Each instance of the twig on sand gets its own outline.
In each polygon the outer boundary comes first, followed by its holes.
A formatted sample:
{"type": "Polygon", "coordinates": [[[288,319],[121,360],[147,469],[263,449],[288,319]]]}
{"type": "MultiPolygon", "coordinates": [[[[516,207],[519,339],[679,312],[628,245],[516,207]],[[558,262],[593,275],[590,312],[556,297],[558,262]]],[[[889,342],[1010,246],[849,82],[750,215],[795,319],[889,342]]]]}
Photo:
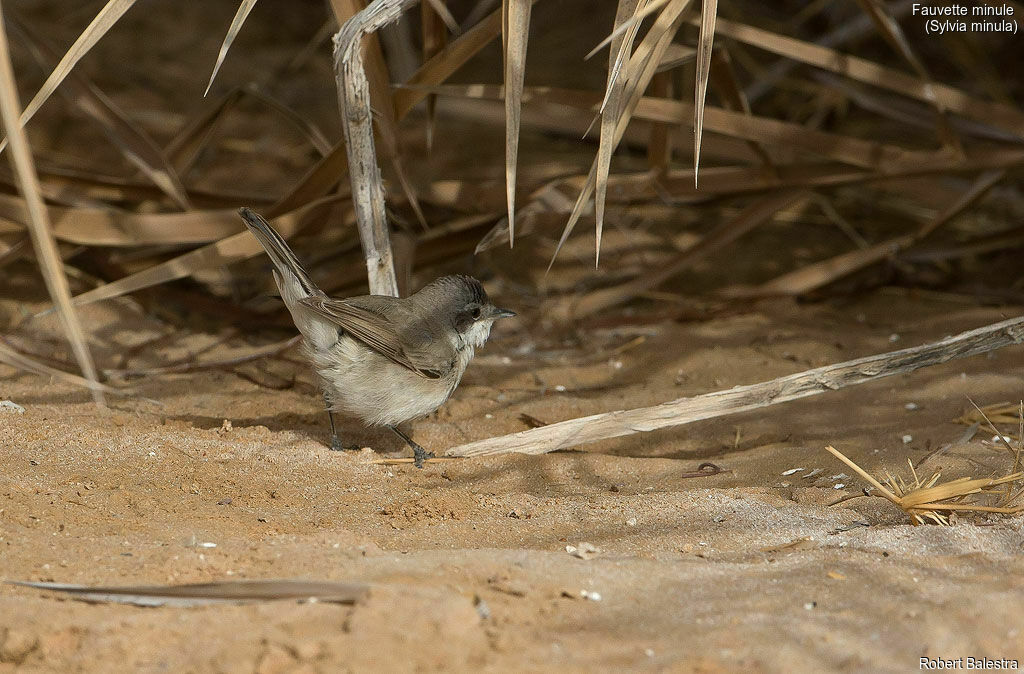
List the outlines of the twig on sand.
{"type": "MultiPolygon", "coordinates": [[[[372,460],[368,463],[378,465],[390,465],[413,464],[416,459],[409,457],[407,458],[382,458],[372,460]]],[[[424,463],[441,463],[456,460],[456,457],[431,457],[423,460],[424,463]]]]}
{"type": "Polygon", "coordinates": [[[449,449],[446,456],[476,456],[512,453],[541,454],[601,440],[654,430],[756,409],[913,371],[925,367],[988,352],[1024,341],[1024,317],[1018,317],[921,346],[856,359],[813,369],[764,382],[667,402],[655,406],[608,412],[560,422],[512,434],[469,443],[449,449]]]}
{"type": "Polygon", "coordinates": [[[727,469],[724,469],[716,464],[709,462],[703,462],[698,467],[696,471],[687,472],[673,476],[677,479],[684,479],[704,477],[715,475],[725,472],[732,472],[727,469]]]}

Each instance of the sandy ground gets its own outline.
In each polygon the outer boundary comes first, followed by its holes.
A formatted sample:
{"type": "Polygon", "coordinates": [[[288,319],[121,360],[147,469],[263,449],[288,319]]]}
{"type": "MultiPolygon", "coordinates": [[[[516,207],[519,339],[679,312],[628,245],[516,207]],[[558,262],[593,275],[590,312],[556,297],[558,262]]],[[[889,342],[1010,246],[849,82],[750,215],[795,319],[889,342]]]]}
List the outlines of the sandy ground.
{"type": "MultiPolygon", "coordinates": [[[[1024,518],[963,517],[951,527],[914,526],[882,499],[861,497],[829,505],[864,486],[821,448],[831,442],[870,470],[905,470],[907,458],[946,475],[992,475],[1005,459],[979,436],[961,445],[965,427],[953,422],[969,405],[1020,399],[1024,349],[1011,349],[760,411],[544,456],[508,456],[430,464],[423,470],[371,461],[404,453],[396,440],[346,424],[347,436],[374,449],[340,454],[326,449],[326,418],[303,366],[278,358],[230,371],[204,371],[138,380],[140,398],[118,399],[100,413],[79,390],[0,367],[0,397],[21,404],[26,412],[0,414],[0,577],[88,584],[176,583],[259,578],[331,579],[370,583],[370,593],[353,606],[285,601],[255,605],[152,609],[83,603],[24,588],[0,585],[0,672],[15,671],[583,671],[917,671],[920,657],[1024,658],[1019,606],[1024,597],[1024,518]],[[728,471],[709,477],[683,478],[706,460],[728,471]],[[586,542],[600,551],[582,560],[565,550],[586,542]],[[253,382],[294,378],[296,383],[279,391],[253,382]]],[[[523,413],[547,422],[759,381],[822,364],[927,341],[1001,319],[1007,312],[878,293],[850,303],[801,305],[778,300],[708,321],[594,329],[584,346],[550,338],[529,315],[500,327],[447,407],[414,425],[419,442],[435,449],[524,428],[523,413]]],[[[158,330],[128,304],[116,302],[86,311],[104,367],[158,330]]],[[[217,340],[201,333],[153,350],[167,360],[217,340]]],[[[35,320],[15,334],[46,345],[56,326],[35,320]]],[[[201,357],[219,357],[246,346],[229,340],[201,357]]]]}

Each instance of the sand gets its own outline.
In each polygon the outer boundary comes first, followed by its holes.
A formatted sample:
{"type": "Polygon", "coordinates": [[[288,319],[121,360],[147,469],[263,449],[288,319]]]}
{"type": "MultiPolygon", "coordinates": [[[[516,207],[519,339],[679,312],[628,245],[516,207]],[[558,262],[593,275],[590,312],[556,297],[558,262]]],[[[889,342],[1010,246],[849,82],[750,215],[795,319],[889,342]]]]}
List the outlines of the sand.
{"type": "MultiPolygon", "coordinates": [[[[149,608],[89,604],[18,586],[0,585],[0,671],[332,672],[337,671],[917,671],[920,657],[1024,659],[1019,606],[1024,597],[1024,517],[963,516],[950,527],[910,526],[903,514],[882,499],[861,497],[830,505],[865,486],[822,448],[832,443],[869,470],[905,470],[907,458],[946,475],[991,476],[1006,459],[983,432],[962,443],[965,427],[953,421],[970,406],[1019,399],[1024,348],[1011,349],[760,411],[541,456],[506,456],[428,464],[424,470],[372,461],[407,454],[395,439],[345,420],[345,436],[372,450],[329,452],[326,425],[310,376],[293,353],[230,370],[208,370],[138,380],[138,396],[111,401],[109,411],[98,411],[80,389],[0,367],[0,398],[24,406],[24,414],[0,411],[0,577],[85,584],[156,584],[263,578],[342,580],[368,583],[370,592],[353,606],[292,601],[192,608],[149,608]],[[684,478],[704,461],[725,469],[714,476],[684,478]],[[598,549],[580,558],[566,548],[598,549]]],[[[415,438],[434,450],[527,427],[522,414],[548,422],[759,381],[823,364],[923,342],[1004,318],[998,310],[877,293],[842,303],[765,302],[738,314],[701,321],[609,326],[570,341],[545,328],[530,311],[498,328],[449,405],[414,425],[415,438]]],[[[115,367],[131,346],[160,333],[159,324],[121,300],[85,311],[102,367],[115,367]]],[[[127,361],[129,367],[143,367],[213,345],[200,359],[239,354],[252,344],[211,334],[179,334],[127,361]]],[[[23,323],[11,338],[67,356],[49,319],[23,323]]]]}

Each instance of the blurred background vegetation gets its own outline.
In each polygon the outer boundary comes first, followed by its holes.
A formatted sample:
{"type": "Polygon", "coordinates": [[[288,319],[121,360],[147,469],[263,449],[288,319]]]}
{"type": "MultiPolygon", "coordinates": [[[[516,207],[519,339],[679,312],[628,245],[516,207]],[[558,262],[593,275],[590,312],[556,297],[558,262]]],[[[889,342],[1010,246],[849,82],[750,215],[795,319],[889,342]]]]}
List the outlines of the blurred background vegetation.
{"type": "MultiPolygon", "coordinates": [[[[1021,37],[997,31],[929,34],[910,2],[861,1],[688,3],[671,0],[560,0],[514,1],[437,0],[416,5],[365,43],[375,134],[398,285],[404,294],[447,272],[476,274],[538,334],[575,335],[597,325],[703,319],[776,295],[811,300],[875,292],[934,294],[957,302],[1019,306],[1024,300],[1021,164],[1024,160],[1021,37]],[[695,92],[707,86],[697,182],[694,175],[695,92]],[[509,247],[509,184],[515,195],[514,249],[509,247]],[[713,45],[706,79],[699,68],[700,45],[713,45]],[[612,43],[586,58],[611,33],[612,43]]],[[[243,21],[236,3],[17,1],[2,7],[22,107],[30,103],[95,16],[118,18],[92,33],[96,38],[25,125],[53,238],[77,306],[126,301],[177,331],[207,331],[246,341],[250,360],[294,346],[290,318],[274,299],[267,261],[235,213],[249,205],[274,221],[327,293],[343,296],[367,292],[366,270],[353,205],[331,39],[339,24],[363,6],[359,0],[258,0],[243,21]],[[203,96],[226,35],[234,38],[207,96],[203,96]]],[[[0,358],[45,374],[77,371],[66,346],[25,338],[35,316],[23,303],[39,296],[40,267],[27,230],[33,224],[13,170],[0,165],[0,358]]],[[[100,381],[195,367],[203,355],[136,366],[99,348],[100,381]]],[[[130,354],[140,358],[160,343],[155,336],[130,354]]],[[[85,323],[94,350],[105,339],[85,323]]]]}

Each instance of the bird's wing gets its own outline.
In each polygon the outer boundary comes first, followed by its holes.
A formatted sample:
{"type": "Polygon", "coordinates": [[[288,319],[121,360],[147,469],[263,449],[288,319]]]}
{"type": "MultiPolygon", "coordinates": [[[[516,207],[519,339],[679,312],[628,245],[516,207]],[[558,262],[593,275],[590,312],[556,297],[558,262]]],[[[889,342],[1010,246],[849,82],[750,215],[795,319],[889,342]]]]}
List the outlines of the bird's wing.
{"type": "Polygon", "coordinates": [[[351,336],[394,362],[407,368],[421,376],[431,379],[440,378],[452,368],[454,359],[454,350],[441,335],[434,335],[403,306],[392,298],[367,296],[342,300],[321,296],[312,296],[301,299],[301,303],[325,318],[335,323],[351,336]]]}

